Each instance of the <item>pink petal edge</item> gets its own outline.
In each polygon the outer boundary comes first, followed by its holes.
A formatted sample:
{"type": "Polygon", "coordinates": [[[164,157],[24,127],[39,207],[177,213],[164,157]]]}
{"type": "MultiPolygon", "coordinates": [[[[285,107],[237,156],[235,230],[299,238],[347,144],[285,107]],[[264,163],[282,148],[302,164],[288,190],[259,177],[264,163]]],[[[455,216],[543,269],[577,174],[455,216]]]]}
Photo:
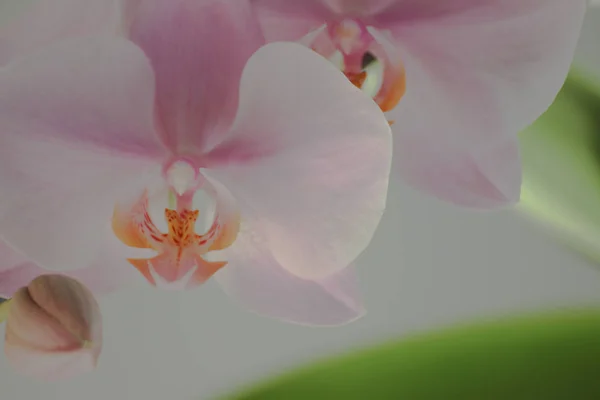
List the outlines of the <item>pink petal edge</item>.
{"type": "Polygon", "coordinates": [[[4,129],[0,141],[0,186],[4,187],[0,199],[0,232],[6,241],[43,267],[58,270],[83,268],[91,265],[110,230],[110,220],[114,204],[121,196],[138,191],[164,151],[153,130],[153,75],[147,60],[141,51],[132,44],[120,39],[89,38],[65,41],[12,63],[0,71],[0,121],[4,129]]]}
{"type": "Polygon", "coordinates": [[[238,202],[243,217],[260,220],[266,240],[274,258],[292,274],[307,279],[322,279],[348,266],[369,243],[378,225],[385,207],[391,160],[391,132],[384,115],[374,102],[346,80],[343,74],[319,55],[296,43],[273,43],[262,48],[251,58],[243,73],[240,91],[240,106],[229,140],[221,144],[233,148],[239,143],[239,153],[245,155],[237,161],[228,159],[223,163],[210,166],[211,175],[229,189],[238,202]]]}
{"type": "MultiPolygon", "coordinates": [[[[132,266],[126,263],[124,258],[117,262],[117,256],[113,256],[113,260],[99,260],[91,266],[77,270],[64,272],[64,274],[81,282],[96,295],[106,294],[123,287],[130,285],[139,280],[139,275],[132,266]]],[[[14,250],[4,242],[0,240],[0,298],[10,298],[18,289],[27,285],[36,277],[43,274],[53,273],[53,271],[43,269],[14,250]]]]}
{"type": "Polygon", "coordinates": [[[238,238],[232,247],[224,251],[228,264],[214,276],[231,298],[244,307],[260,315],[302,325],[321,326],[336,326],[352,322],[365,314],[362,298],[353,268],[349,267],[320,281],[305,280],[288,273],[272,256],[261,242],[260,221],[246,221],[238,238]]]}

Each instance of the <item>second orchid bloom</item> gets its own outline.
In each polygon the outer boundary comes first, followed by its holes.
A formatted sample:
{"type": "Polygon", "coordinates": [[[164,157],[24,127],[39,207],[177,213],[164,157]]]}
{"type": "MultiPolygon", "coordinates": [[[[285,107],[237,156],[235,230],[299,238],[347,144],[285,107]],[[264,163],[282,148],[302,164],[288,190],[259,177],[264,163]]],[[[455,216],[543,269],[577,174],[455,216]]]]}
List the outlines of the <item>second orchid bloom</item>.
{"type": "Polygon", "coordinates": [[[520,198],[521,170],[517,134],[536,119],[549,107],[564,82],[571,64],[583,21],[587,0],[250,0],[268,40],[298,41],[339,65],[351,81],[371,95],[393,123],[395,173],[413,186],[446,201],[466,207],[489,209],[514,204],[520,198]],[[380,68],[364,68],[370,60],[375,60],[380,68]]]}
{"type": "MultiPolygon", "coordinates": [[[[350,265],[369,243],[385,208],[392,147],[390,127],[379,107],[318,54],[295,43],[266,44],[247,2],[218,0],[126,1],[116,10],[107,2],[90,17],[106,16],[105,24],[82,24],[86,15],[60,16],[62,21],[73,21],[73,33],[58,29],[54,39],[30,32],[25,46],[10,46],[0,60],[7,60],[0,70],[0,235],[4,240],[2,257],[28,261],[2,272],[7,279],[23,273],[23,266],[71,272],[84,266],[90,274],[114,273],[114,280],[124,284],[131,276],[122,271],[138,271],[153,285],[174,289],[193,288],[215,275],[227,293],[256,312],[289,321],[308,324],[340,324],[356,318],[364,312],[350,265]]],[[[77,277],[93,289],[96,282],[77,277]]],[[[63,12],[83,12],[74,5],[63,12]]],[[[7,296],[16,288],[4,287],[7,296]]]]}

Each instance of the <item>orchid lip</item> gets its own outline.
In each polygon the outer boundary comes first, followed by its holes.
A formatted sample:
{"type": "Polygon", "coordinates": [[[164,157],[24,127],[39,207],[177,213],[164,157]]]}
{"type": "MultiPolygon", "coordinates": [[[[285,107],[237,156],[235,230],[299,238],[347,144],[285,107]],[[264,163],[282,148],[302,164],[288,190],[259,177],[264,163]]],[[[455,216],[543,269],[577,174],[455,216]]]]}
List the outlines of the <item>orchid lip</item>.
{"type": "Polygon", "coordinates": [[[203,233],[197,233],[198,226],[197,221],[201,211],[194,209],[193,197],[200,189],[212,197],[216,196],[209,183],[205,189],[206,179],[192,164],[180,159],[167,165],[165,176],[169,189],[169,195],[174,204],[168,204],[164,211],[164,218],[167,224],[167,232],[161,231],[154,222],[149,211],[150,194],[147,190],[134,202],[126,207],[119,204],[115,206],[112,225],[114,233],[121,242],[129,247],[154,250],[156,255],[150,258],[127,259],[152,285],[163,288],[191,288],[203,283],[228,262],[225,261],[207,261],[204,257],[208,252],[224,249],[232,245],[236,238],[239,228],[239,217],[237,213],[224,213],[220,210],[218,197],[214,199],[218,205],[209,228],[203,233]]]}

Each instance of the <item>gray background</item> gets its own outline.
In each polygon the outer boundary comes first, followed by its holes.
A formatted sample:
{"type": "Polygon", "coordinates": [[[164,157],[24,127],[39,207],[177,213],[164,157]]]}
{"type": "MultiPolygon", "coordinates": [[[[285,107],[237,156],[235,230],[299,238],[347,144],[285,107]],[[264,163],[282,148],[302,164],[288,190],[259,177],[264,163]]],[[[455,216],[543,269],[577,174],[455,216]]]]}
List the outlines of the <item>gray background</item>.
{"type": "MultiPolygon", "coordinates": [[[[475,317],[494,317],[517,311],[555,308],[578,304],[594,304],[600,301],[600,270],[543,235],[540,230],[511,211],[492,213],[469,212],[448,206],[397,183],[391,186],[389,201],[390,207],[372,245],[360,259],[360,274],[369,312],[363,319],[342,328],[310,328],[284,324],[250,314],[231,302],[212,281],[197,291],[182,293],[158,291],[145,287],[112,295],[101,300],[105,321],[105,345],[97,372],[70,382],[55,384],[33,383],[12,373],[4,358],[0,356],[0,399],[97,400],[104,399],[173,399],[206,398],[313,359],[368,344],[376,341],[475,317]]],[[[600,10],[589,12],[577,59],[588,69],[600,75],[600,10]]],[[[0,6],[9,2],[16,6],[18,0],[0,0],[0,6]]]]}

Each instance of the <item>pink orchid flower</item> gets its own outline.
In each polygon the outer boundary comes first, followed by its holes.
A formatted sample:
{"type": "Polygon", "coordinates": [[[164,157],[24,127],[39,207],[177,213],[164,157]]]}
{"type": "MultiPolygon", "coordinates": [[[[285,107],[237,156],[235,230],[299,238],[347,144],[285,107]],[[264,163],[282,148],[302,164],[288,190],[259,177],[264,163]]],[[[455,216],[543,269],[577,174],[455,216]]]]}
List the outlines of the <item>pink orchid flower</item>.
{"type": "Polygon", "coordinates": [[[179,289],[196,287],[214,275],[229,295],[258,313],[297,323],[331,325],[351,321],[364,313],[352,270],[347,267],[369,243],[384,211],[391,160],[391,132],[382,112],[333,66],[305,47],[291,43],[266,44],[247,2],[215,0],[125,0],[115,22],[115,34],[66,35],[61,29],[52,43],[38,37],[26,40],[29,48],[12,52],[11,60],[0,71],[0,237],[14,250],[42,268],[70,271],[79,268],[137,270],[153,285],[179,289]]]}
{"type": "Polygon", "coordinates": [[[350,80],[359,87],[365,86],[393,124],[395,169],[411,185],[437,197],[459,205],[478,208],[492,208],[517,202],[520,196],[521,172],[517,133],[535,120],[550,105],[565,79],[573,56],[586,7],[587,0],[256,0],[251,0],[268,41],[299,40],[327,58],[342,58],[341,67],[350,80]],[[364,62],[374,58],[378,61],[382,71],[365,68],[364,62]]]}

